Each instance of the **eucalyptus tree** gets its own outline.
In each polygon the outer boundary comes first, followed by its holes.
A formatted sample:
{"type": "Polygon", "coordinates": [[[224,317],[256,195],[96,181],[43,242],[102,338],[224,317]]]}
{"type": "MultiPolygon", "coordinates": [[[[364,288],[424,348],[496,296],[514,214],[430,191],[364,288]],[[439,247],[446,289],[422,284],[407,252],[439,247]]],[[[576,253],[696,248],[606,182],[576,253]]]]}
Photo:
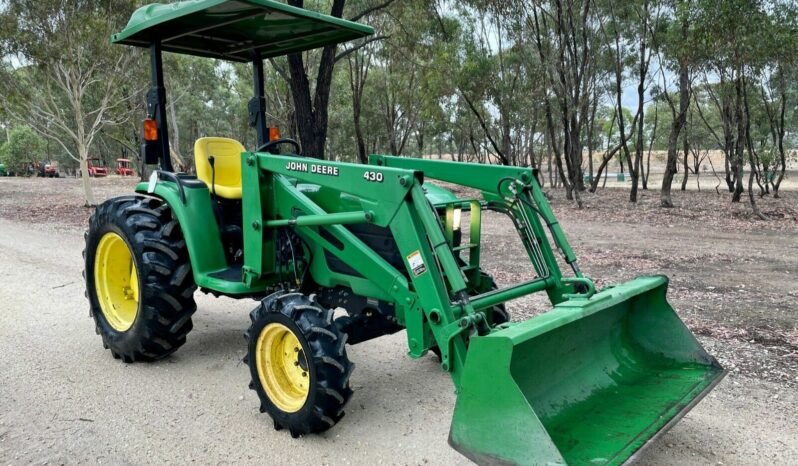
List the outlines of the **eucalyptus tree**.
{"type": "Polygon", "coordinates": [[[583,150],[593,109],[592,100],[599,94],[594,90],[597,85],[602,52],[598,37],[598,31],[601,20],[597,15],[595,0],[513,0],[509,2],[493,2],[495,8],[505,14],[504,19],[515,22],[519,26],[513,30],[519,35],[519,40],[533,45],[532,50],[541,66],[543,80],[547,94],[543,102],[547,136],[567,198],[576,200],[578,205],[582,206],[579,191],[584,188],[582,173],[583,150]]]}
{"type": "Polygon", "coordinates": [[[618,124],[622,149],[627,162],[632,183],[629,202],[637,202],[638,189],[643,165],[643,157],[645,145],[644,130],[646,95],[650,80],[649,71],[652,58],[652,44],[656,44],[660,30],[661,18],[665,4],[656,0],[636,0],[624,2],[597,0],[597,8],[602,19],[599,25],[606,49],[611,51],[614,82],[612,93],[617,110],[618,124]],[[622,110],[624,106],[623,99],[627,70],[636,85],[637,105],[633,120],[628,128],[631,138],[634,142],[634,157],[627,143],[627,123],[622,110]]]}
{"type": "MultiPolygon", "coordinates": [[[[670,129],[667,141],[667,155],[660,193],[660,207],[670,208],[674,206],[671,194],[672,183],[677,170],[679,149],[678,145],[680,140],[686,141],[683,135],[687,120],[687,114],[690,102],[691,82],[691,74],[695,69],[697,59],[694,54],[695,29],[693,17],[695,13],[694,4],[691,0],[675,0],[671,5],[670,13],[666,18],[666,29],[658,48],[661,67],[660,72],[663,88],[657,93],[667,104],[670,111],[670,129]],[[678,82],[678,105],[668,89],[669,85],[664,69],[668,66],[677,70],[678,82]]],[[[685,153],[687,149],[685,141],[685,153]]]]}
{"type": "MultiPolygon", "coordinates": [[[[761,184],[762,158],[755,145],[752,127],[752,100],[762,93],[757,88],[763,77],[769,75],[781,65],[793,64],[796,44],[795,7],[794,3],[778,0],[700,0],[695,22],[698,41],[697,50],[702,53],[702,65],[707,72],[718,77],[719,85],[706,88],[721,116],[724,143],[723,148],[728,165],[727,181],[733,202],[739,202],[743,191],[744,165],[749,164],[748,189],[749,199],[754,212],[760,219],[768,218],[758,209],[753,189],[754,180],[761,184]]],[[[769,121],[776,127],[775,140],[778,145],[780,118],[774,120],[775,112],[771,106],[769,121]]]]}
{"type": "Polygon", "coordinates": [[[772,175],[766,180],[772,187],[774,197],[779,197],[779,188],[785,176],[787,161],[786,128],[789,123],[796,124],[798,93],[794,86],[798,79],[798,5],[789,1],[779,1],[773,5],[772,17],[779,18],[771,25],[773,37],[770,49],[770,59],[764,69],[759,86],[759,93],[768,124],[772,146],[771,150],[775,158],[772,175]]]}
{"type": "Polygon", "coordinates": [[[701,55],[701,64],[704,69],[718,77],[719,85],[716,89],[709,89],[710,94],[721,113],[724,133],[724,149],[730,170],[726,179],[733,194],[732,201],[739,202],[743,191],[743,175],[747,142],[746,134],[749,123],[745,110],[745,95],[748,82],[763,65],[764,47],[768,46],[771,36],[770,23],[766,9],[766,2],[762,0],[699,0],[695,18],[696,38],[695,48],[701,55]]]}
{"type": "Polygon", "coordinates": [[[3,49],[17,60],[18,65],[2,81],[3,93],[15,95],[10,113],[13,118],[28,125],[41,135],[57,143],[71,157],[80,163],[86,205],[96,204],[89,180],[87,162],[91,148],[103,129],[126,121],[129,117],[125,103],[135,96],[135,90],[123,87],[127,68],[136,53],[123,47],[111,47],[109,38],[120,22],[126,20],[133,8],[129,1],[96,1],[68,2],[53,0],[8,0],[0,16],[0,22],[6,30],[0,39],[3,49]]]}
{"type": "Polygon", "coordinates": [[[511,49],[507,50],[501,20],[484,11],[466,12],[471,14],[472,23],[468,25],[464,43],[464,56],[458,76],[458,96],[472,113],[482,130],[486,151],[501,164],[510,165],[517,159],[513,142],[513,131],[519,129],[513,127],[513,117],[522,101],[520,89],[526,79],[522,60],[511,49]],[[495,44],[491,43],[491,38],[495,38],[495,44]]]}
{"type": "Polygon", "coordinates": [[[406,1],[395,4],[390,11],[390,15],[381,15],[372,22],[385,39],[374,45],[373,50],[374,63],[370,97],[376,101],[387,151],[396,155],[403,155],[413,142],[418,140],[419,122],[425,102],[435,99],[423,78],[434,60],[432,43],[427,39],[430,25],[429,17],[425,13],[424,1],[406,1]]]}
{"type": "Polygon", "coordinates": [[[358,160],[362,163],[367,163],[367,153],[366,138],[364,134],[362,120],[363,107],[366,85],[374,56],[374,47],[365,46],[360,52],[355,52],[349,55],[347,59],[349,82],[352,100],[352,116],[358,155],[358,160]]]}
{"type": "MultiPolygon", "coordinates": [[[[329,122],[329,106],[335,65],[354,51],[370,42],[380,40],[384,37],[377,35],[357,44],[345,46],[340,49],[337,45],[326,46],[320,51],[289,54],[285,60],[286,66],[280,70],[290,86],[298,134],[303,151],[307,155],[324,159],[329,122]],[[312,86],[308,74],[315,70],[315,79],[312,86]]],[[[345,17],[351,20],[356,21],[376,11],[389,7],[396,0],[377,0],[367,3],[343,0],[332,0],[324,3],[330,8],[325,12],[334,17],[343,18],[348,9],[361,8],[345,17]]],[[[306,6],[304,0],[288,0],[288,4],[302,8],[306,6]]],[[[277,61],[272,61],[278,67],[277,61]]]]}

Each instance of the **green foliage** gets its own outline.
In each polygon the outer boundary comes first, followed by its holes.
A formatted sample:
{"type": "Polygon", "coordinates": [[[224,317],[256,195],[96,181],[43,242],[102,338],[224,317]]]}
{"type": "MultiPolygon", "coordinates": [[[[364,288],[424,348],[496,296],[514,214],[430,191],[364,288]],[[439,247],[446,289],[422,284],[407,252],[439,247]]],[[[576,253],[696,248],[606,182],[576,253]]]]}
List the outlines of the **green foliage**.
{"type": "Polygon", "coordinates": [[[46,142],[35,132],[30,127],[24,126],[17,126],[9,131],[9,139],[0,146],[0,162],[6,166],[6,170],[10,172],[21,173],[26,173],[30,172],[35,164],[45,159],[45,154],[46,142]]]}
{"type": "MultiPolygon", "coordinates": [[[[498,160],[499,151],[513,164],[545,163],[552,140],[562,153],[565,133],[579,132],[573,140],[599,151],[617,146],[620,137],[614,103],[617,96],[613,85],[616,53],[620,50],[625,94],[634,88],[644,1],[577,0],[567,3],[574,12],[589,11],[585,24],[573,24],[576,43],[566,41],[569,31],[555,28],[559,2],[552,0],[477,0],[444,3],[425,0],[401,0],[369,12],[360,20],[374,26],[378,37],[340,45],[332,81],[326,147],[329,158],[357,161],[358,143],[354,122],[351,63],[368,64],[359,111],[362,140],[368,153],[398,153],[409,156],[450,156],[459,160],[498,160]],[[586,117],[595,103],[597,107],[595,122],[586,117]],[[553,131],[548,132],[547,109],[551,112],[553,131]],[[578,53],[587,50],[584,71],[578,53]],[[535,14],[541,23],[536,37],[535,14]],[[544,58],[535,44],[539,38],[544,58]]],[[[768,154],[776,154],[771,114],[786,99],[786,142],[796,134],[798,87],[798,5],[786,0],[647,0],[651,30],[648,38],[654,54],[648,76],[644,130],[645,148],[653,136],[653,150],[665,150],[673,120],[665,92],[678,107],[678,64],[688,62],[693,92],[686,130],[692,147],[718,149],[724,120],[709,91],[722,103],[733,99],[733,76],[744,73],[750,102],[752,139],[763,162],[772,164],[768,154]]],[[[33,114],[25,114],[42,90],[56,90],[49,63],[69,59],[82,66],[98,63],[97,83],[116,78],[115,96],[125,100],[107,111],[107,121],[90,147],[90,154],[111,163],[117,157],[137,157],[149,75],[146,53],[108,44],[108,35],[123,28],[134,8],[145,1],[113,1],[8,0],[0,16],[0,83],[16,84],[0,106],[0,127],[37,123],[33,114]],[[123,54],[132,54],[123,72],[115,71],[112,64],[123,54]]],[[[191,171],[194,140],[204,136],[226,136],[241,140],[249,149],[255,146],[255,132],[248,126],[247,103],[252,93],[251,66],[165,53],[164,58],[172,147],[191,171]]],[[[279,126],[284,136],[299,138],[285,57],[266,62],[267,118],[269,126],[279,126]]],[[[79,150],[61,130],[50,141],[50,156],[65,162],[79,150]]],[[[346,0],[344,17],[351,17],[386,2],[379,0],[346,0]]],[[[320,53],[305,53],[306,72],[313,91],[320,53]]],[[[100,88],[87,91],[83,108],[94,109],[104,94],[100,88]]],[[[306,8],[329,13],[331,1],[304,2],[306,8]]],[[[628,135],[636,101],[623,110],[628,135]]],[[[67,96],[52,92],[58,108],[69,109],[67,96]]]]}
{"type": "Polygon", "coordinates": [[[62,2],[55,0],[9,0],[0,14],[0,48],[9,54],[1,57],[5,73],[0,89],[7,98],[6,114],[10,120],[24,121],[36,131],[59,143],[64,151],[77,159],[76,145],[91,145],[97,132],[120,119],[128,107],[118,105],[126,96],[138,91],[134,80],[141,75],[132,71],[128,76],[121,76],[122,71],[141,68],[129,60],[133,57],[133,51],[111,46],[109,38],[116,28],[115,23],[124,23],[134,8],[130,1],[109,1],[62,2]]]}

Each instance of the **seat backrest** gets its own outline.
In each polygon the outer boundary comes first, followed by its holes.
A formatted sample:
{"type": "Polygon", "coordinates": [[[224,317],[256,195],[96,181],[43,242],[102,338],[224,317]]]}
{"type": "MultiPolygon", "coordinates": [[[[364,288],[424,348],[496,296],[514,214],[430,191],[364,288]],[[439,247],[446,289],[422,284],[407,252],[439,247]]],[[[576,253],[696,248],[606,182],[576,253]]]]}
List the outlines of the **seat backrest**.
{"type": "Polygon", "coordinates": [[[246,150],[242,144],[234,139],[215,137],[205,137],[197,140],[194,147],[195,163],[198,178],[204,182],[210,189],[214,189],[219,197],[230,199],[241,199],[241,153],[246,150]],[[210,156],[214,157],[215,177],[209,160],[210,156]],[[212,188],[212,178],[215,186],[212,188]]]}

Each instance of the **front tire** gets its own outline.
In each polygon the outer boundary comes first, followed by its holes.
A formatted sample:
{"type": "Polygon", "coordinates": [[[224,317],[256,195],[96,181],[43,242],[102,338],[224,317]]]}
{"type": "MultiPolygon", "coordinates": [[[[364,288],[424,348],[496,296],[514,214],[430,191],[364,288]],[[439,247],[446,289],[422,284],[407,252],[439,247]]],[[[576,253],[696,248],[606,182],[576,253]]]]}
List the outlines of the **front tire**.
{"type": "Polygon", "coordinates": [[[92,216],[86,234],[85,264],[86,294],[90,304],[90,314],[95,321],[97,333],[102,337],[104,347],[110,350],[113,356],[126,362],[157,360],[173,353],[185,343],[187,335],[193,327],[191,317],[197,308],[192,295],[196,289],[186,246],[181,230],[168,205],[156,198],[140,196],[124,196],[111,199],[100,205],[92,216]]]}
{"type": "Polygon", "coordinates": [[[261,403],[260,411],[268,413],[272,417],[276,431],[286,427],[294,438],[303,435],[323,432],[334,426],[344,415],[343,409],[353,394],[348,381],[354,366],[348,359],[345,351],[346,337],[333,321],[332,311],[317,304],[313,298],[300,293],[279,292],[268,297],[250,314],[252,325],[245,334],[248,344],[247,362],[252,378],[250,386],[257,394],[261,403]]]}

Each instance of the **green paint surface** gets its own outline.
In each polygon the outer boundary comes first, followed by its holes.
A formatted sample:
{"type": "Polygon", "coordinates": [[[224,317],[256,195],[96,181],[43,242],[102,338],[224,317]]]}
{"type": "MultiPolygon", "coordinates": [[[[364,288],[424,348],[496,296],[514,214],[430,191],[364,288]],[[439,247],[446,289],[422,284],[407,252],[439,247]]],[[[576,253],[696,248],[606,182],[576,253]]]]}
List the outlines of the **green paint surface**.
{"type": "Polygon", "coordinates": [[[518,464],[622,464],[668,423],[686,410],[724,374],[720,365],[706,353],[665,300],[667,282],[664,277],[644,277],[600,293],[591,298],[565,301],[547,313],[515,326],[472,341],[452,425],[451,441],[458,450],[478,461],[501,461],[518,464]]]}
{"type": "MultiPolygon", "coordinates": [[[[671,367],[658,367],[641,362],[635,365],[629,364],[614,373],[615,382],[604,388],[593,391],[585,390],[585,398],[571,403],[564,402],[558,406],[549,406],[549,416],[541,419],[551,438],[569,464],[609,464],[624,461],[671,418],[662,414],[671,412],[673,407],[686,404],[712,381],[715,372],[696,364],[675,364],[671,367]]],[[[536,406],[536,400],[531,403],[536,406]]]]}
{"type": "Polygon", "coordinates": [[[188,0],[165,4],[152,4],[141,7],[134,12],[124,30],[112,36],[112,42],[148,48],[152,42],[161,42],[163,51],[242,62],[252,61],[254,51],[259,51],[263,59],[308,50],[355,39],[373,34],[374,30],[369,26],[314,12],[269,0],[188,0]]]}

